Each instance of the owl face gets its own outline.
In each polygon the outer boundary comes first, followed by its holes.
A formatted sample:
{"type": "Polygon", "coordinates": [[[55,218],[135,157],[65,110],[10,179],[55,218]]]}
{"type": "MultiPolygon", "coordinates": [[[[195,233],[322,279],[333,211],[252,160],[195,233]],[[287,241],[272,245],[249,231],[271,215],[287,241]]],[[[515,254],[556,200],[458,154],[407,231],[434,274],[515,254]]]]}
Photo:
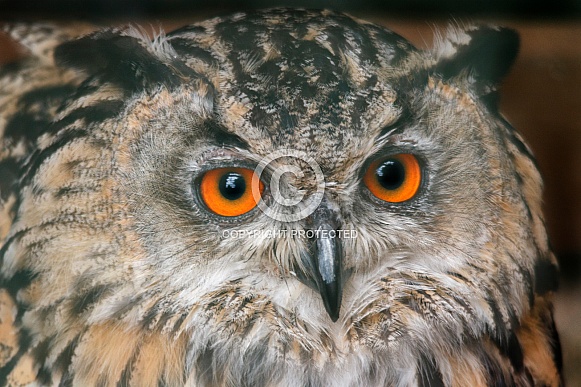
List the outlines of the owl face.
{"type": "MultiPolygon", "coordinates": [[[[137,235],[147,251],[138,255],[142,291],[179,294],[188,308],[199,303],[199,295],[210,294],[228,284],[263,295],[269,303],[275,293],[274,310],[324,325],[341,318],[349,322],[372,297],[383,277],[398,283],[409,273],[446,277],[446,286],[456,286],[447,273],[465,270],[468,264],[483,265],[482,251],[488,242],[497,245],[490,228],[501,227],[499,207],[512,198],[501,191],[519,191],[500,133],[505,125],[479,97],[476,75],[453,74],[457,79],[444,80],[437,59],[422,58],[422,68],[412,67],[423,56],[402,39],[373,25],[346,23],[348,17],[331,18],[300,12],[292,16],[285,12],[266,22],[261,14],[207,25],[205,33],[197,27],[176,32],[167,37],[177,56],[197,71],[193,82],[181,82],[173,87],[162,86],[151,93],[143,93],[125,108],[126,121],[137,124],[125,130],[127,163],[120,166],[121,202],[127,202],[137,235]],[[315,238],[299,232],[320,230],[351,231],[354,238],[315,238]],[[305,30],[297,32],[283,21],[290,17],[305,21],[305,30]],[[190,53],[207,52],[207,63],[190,53]],[[156,281],[144,273],[165,273],[156,281]],[[407,189],[399,199],[396,192],[407,189]]],[[[524,213],[524,207],[513,209],[516,222],[524,213]]]]}
{"type": "MultiPolygon", "coordinates": [[[[514,58],[518,41],[513,32],[495,27],[454,31],[432,51],[419,51],[396,34],[375,25],[330,12],[274,10],[206,21],[148,41],[131,30],[99,32],[55,47],[55,62],[76,87],[75,95],[64,100],[32,161],[10,244],[4,252],[4,273],[30,272],[34,274],[19,298],[33,308],[24,314],[23,323],[48,354],[41,366],[61,378],[74,368],[76,381],[119,380],[132,354],[138,359],[143,348],[163,348],[159,366],[168,381],[179,381],[183,375],[200,385],[228,384],[229,378],[263,386],[273,381],[348,385],[358,380],[405,385],[428,373],[449,381],[461,379],[434,360],[457,352],[459,368],[476,369],[485,351],[465,345],[492,336],[491,343],[511,342],[515,323],[530,310],[537,269],[548,266],[546,238],[540,214],[540,179],[529,150],[496,109],[496,86],[514,58]],[[122,342],[130,355],[101,356],[115,342],[122,342]],[[96,357],[110,368],[104,373],[96,370],[96,357]]],[[[486,358],[494,369],[496,358],[486,358]]]]}

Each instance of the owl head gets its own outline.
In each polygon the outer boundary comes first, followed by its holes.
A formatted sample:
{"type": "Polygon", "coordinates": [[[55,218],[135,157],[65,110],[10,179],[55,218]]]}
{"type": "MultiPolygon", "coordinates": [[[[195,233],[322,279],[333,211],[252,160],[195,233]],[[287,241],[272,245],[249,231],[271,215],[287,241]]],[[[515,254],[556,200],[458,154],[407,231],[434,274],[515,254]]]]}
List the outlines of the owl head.
{"type": "Polygon", "coordinates": [[[330,380],[337,371],[394,383],[397,370],[407,370],[396,379],[402,385],[416,377],[418,358],[430,364],[456,350],[467,370],[483,352],[466,349],[466,344],[489,336],[502,350],[512,349],[514,324],[531,309],[533,294],[549,289],[539,274],[555,267],[548,249],[541,211],[541,181],[529,149],[498,111],[497,87],[516,56],[519,39],[514,31],[493,27],[453,28],[429,50],[417,49],[399,35],[376,25],[328,11],[270,10],[207,20],[149,40],[134,29],[107,29],[56,45],[52,64],[74,90],[60,104],[42,135],[21,184],[22,196],[10,241],[4,246],[4,273],[27,273],[28,283],[19,294],[20,302],[30,307],[22,319],[37,350],[41,370],[77,381],[120,380],[148,349],[157,356],[150,366],[168,381],[196,380],[199,385],[241,380],[257,386],[284,379],[299,368],[305,370],[295,381],[330,380]]]}

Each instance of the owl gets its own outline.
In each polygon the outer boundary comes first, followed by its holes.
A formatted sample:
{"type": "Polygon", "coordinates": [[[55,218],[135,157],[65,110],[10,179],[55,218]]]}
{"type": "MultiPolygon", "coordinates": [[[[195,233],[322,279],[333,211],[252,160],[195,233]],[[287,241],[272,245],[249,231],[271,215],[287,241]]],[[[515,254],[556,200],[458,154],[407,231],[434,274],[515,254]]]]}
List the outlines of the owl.
{"type": "Polygon", "coordinates": [[[498,110],[498,86],[517,55],[519,40],[515,31],[491,26],[451,27],[429,50],[419,49],[390,30],[340,13],[297,9],[269,9],[215,18],[150,38],[136,27],[99,29],[88,26],[10,25],[5,30],[29,52],[24,60],[2,67],[0,74],[0,383],[4,385],[116,386],[560,386],[560,348],[552,315],[552,296],[556,288],[557,264],[548,244],[541,207],[542,182],[531,151],[498,110]]]}

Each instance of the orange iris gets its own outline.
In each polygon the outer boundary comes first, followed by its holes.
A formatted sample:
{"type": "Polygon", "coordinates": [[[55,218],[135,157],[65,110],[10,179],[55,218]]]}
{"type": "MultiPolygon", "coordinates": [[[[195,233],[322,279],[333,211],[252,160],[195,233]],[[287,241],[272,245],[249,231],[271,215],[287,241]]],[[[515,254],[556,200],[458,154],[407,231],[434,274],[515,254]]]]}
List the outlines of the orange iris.
{"type": "Polygon", "coordinates": [[[373,195],[382,200],[393,203],[398,203],[406,201],[414,197],[419,189],[421,182],[421,169],[417,158],[411,154],[399,154],[375,161],[369,166],[363,178],[363,182],[373,195]]]}
{"type": "MultiPolygon", "coordinates": [[[[252,183],[254,174],[253,170],[245,168],[220,168],[207,171],[203,176],[200,185],[201,197],[206,206],[215,214],[227,217],[232,217],[244,214],[256,207],[257,203],[252,193],[252,183]]],[[[260,180],[254,179],[258,181],[258,190],[261,195],[265,187],[260,180]]]]}

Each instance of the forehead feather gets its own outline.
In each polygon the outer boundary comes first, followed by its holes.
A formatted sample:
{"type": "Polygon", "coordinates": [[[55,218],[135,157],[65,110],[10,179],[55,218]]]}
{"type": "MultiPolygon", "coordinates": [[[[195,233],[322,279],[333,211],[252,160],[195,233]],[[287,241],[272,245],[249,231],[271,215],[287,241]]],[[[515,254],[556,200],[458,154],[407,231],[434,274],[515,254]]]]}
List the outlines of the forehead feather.
{"type": "MultiPolygon", "coordinates": [[[[320,149],[320,134],[325,133],[324,141],[331,146],[342,146],[345,136],[356,136],[359,131],[369,137],[368,129],[377,130],[396,119],[398,111],[393,105],[397,95],[390,82],[390,70],[399,66],[415,49],[399,35],[373,24],[356,20],[346,15],[325,11],[288,10],[271,10],[209,20],[174,32],[170,38],[180,57],[193,67],[204,68],[218,92],[218,107],[226,121],[226,126],[233,128],[244,137],[244,132],[262,130],[271,138],[275,145],[293,144],[300,147],[301,142],[320,149]]],[[[257,136],[248,132],[249,139],[257,136]]]]}

